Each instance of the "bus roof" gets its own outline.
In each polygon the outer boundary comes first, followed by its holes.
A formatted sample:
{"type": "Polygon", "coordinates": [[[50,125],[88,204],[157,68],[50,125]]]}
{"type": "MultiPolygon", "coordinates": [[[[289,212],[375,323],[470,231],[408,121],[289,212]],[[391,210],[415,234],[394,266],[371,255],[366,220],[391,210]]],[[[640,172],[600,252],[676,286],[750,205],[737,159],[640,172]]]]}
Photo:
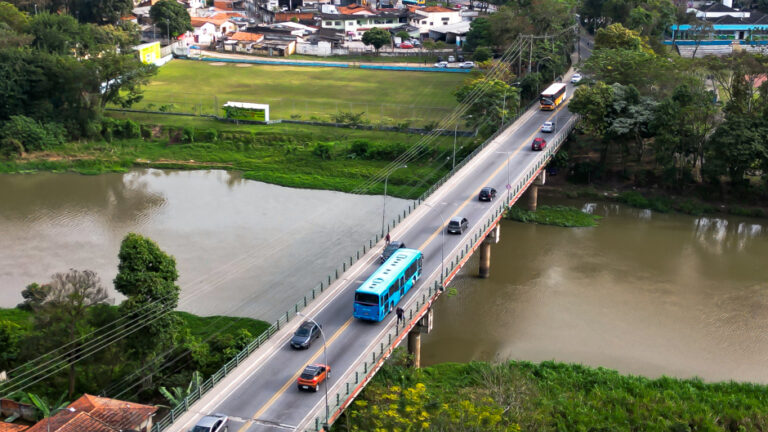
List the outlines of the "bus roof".
{"type": "Polygon", "coordinates": [[[391,282],[397,278],[412,262],[421,256],[421,251],[414,249],[400,248],[362,284],[358,287],[357,292],[376,294],[380,294],[391,285],[391,282]]]}
{"type": "Polygon", "coordinates": [[[551,95],[553,95],[560,91],[560,90],[566,86],[566,84],[564,83],[553,83],[541,93],[542,96],[551,95]]]}

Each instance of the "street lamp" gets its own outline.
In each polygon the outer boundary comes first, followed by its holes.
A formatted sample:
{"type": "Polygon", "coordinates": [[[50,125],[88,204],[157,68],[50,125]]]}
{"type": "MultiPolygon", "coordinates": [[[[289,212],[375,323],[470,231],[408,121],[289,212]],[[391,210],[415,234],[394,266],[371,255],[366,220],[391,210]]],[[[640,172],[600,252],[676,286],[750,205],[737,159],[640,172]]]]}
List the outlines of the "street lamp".
{"type": "Polygon", "coordinates": [[[385,178],[384,197],[382,215],[382,221],[381,236],[383,237],[385,234],[384,227],[385,221],[386,199],[387,195],[387,191],[388,177],[397,170],[401,168],[407,168],[407,165],[401,165],[391,171],[387,174],[385,178]]]}
{"type": "Polygon", "coordinates": [[[426,206],[432,209],[432,210],[436,210],[441,218],[442,222],[441,229],[441,279],[440,277],[441,284],[441,288],[444,289],[444,276],[445,278],[444,269],[444,256],[445,234],[445,223],[446,225],[445,219],[441,212],[433,206],[427,203],[422,204],[426,206]]]}
{"type": "Polygon", "coordinates": [[[75,412],[75,409],[70,407],[65,407],[63,408],[58,408],[51,411],[47,419],[47,432],[50,432],[50,418],[58,411],[66,410],[70,412],[75,412]]]}
{"type": "MultiPolygon", "coordinates": [[[[502,117],[501,126],[503,129],[503,127],[505,123],[506,101],[507,89],[505,87],[505,89],[503,97],[503,102],[502,117]]],[[[538,72],[538,64],[537,66],[537,74],[538,72]]]]}
{"type": "Polygon", "coordinates": [[[508,192],[507,203],[508,207],[510,203],[511,186],[510,181],[511,181],[510,174],[510,165],[511,153],[513,153],[509,151],[505,152],[503,151],[499,151],[495,153],[504,154],[508,155],[507,156],[507,170],[508,178],[506,186],[505,186],[508,192]]]}
{"type": "MultiPolygon", "coordinates": [[[[324,362],[326,366],[330,368],[327,357],[327,345],[325,335],[323,330],[321,326],[313,319],[306,316],[300,312],[296,312],[296,315],[304,318],[308,320],[318,327],[320,332],[323,339],[323,344],[324,362]]],[[[330,384],[330,374],[328,371],[325,386],[325,395],[326,417],[325,425],[327,425],[329,420],[329,414],[328,391],[328,387],[330,384]]]]}

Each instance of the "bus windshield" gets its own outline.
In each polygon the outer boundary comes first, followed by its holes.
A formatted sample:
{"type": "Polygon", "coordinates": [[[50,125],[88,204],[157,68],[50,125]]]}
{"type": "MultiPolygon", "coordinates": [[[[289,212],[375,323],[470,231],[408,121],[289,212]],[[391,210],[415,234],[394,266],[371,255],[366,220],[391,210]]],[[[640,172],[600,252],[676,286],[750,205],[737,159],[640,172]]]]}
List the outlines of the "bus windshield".
{"type": "Polygon", "coordinates": [[[359,292],[355,294],[355,302],[359,303],[371,305],[378,305],[379,301],[379,296],[374,294],[366,293],[359,293],[359,292]]]}

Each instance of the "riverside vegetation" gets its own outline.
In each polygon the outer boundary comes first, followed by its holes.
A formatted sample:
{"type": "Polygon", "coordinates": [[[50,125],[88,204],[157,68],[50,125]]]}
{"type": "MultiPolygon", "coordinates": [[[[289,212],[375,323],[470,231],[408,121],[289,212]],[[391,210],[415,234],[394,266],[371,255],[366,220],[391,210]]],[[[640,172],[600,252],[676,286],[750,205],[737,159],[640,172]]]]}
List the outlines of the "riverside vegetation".
{"type": "Polygon", "coordinates": [[[517,206],[512,206],[506,213],[505,218],[525,223],[531,223],[564,227],[592,227],[597,226],[597,222],[600,218],[599,216],[586,213],[576,208],[567,206],[539,206],[537,211],[529,211],[517,206]]]}
{"type": "Polygon", "coordinates": [[[445,363],[419,369],[407,367],[407,355],[400,350],[389,360],[351,406],[333,426],[334,431],[406,430],[411,431],[588,431],[732,431],[765,430],[768,426],[768,399],[765,395],[768,388],[762,385],[735,383],[706,383],[698,379],[648,378],[620,374],[616,371],[548,361],[537,364],[520,361],[512,361],[496,364],[473,362],[465,364],[445,363]]]}

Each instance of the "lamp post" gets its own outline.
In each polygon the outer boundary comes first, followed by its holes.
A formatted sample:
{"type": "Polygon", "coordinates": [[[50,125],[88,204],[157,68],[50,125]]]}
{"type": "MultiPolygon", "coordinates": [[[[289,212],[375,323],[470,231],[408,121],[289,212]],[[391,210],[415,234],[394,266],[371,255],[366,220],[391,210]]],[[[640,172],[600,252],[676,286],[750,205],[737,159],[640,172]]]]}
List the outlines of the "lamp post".
{"type": "Polygon", "coordinates": [[[386,175],[385,179],[384,192],[384,197],[382,215],[382,221],[381,236],[384,237],[385,233],[384,229],[385,221],[386,202],[387,192],[388,177],[397,170],[401,168],[407,168],[407,165],[401,165],[394,169],[386,175]]]}
{"type": "MultiPolygon", "coordinates": [[[[327,345],[325,335],[323,330],[321,326],[313,319],[308,317],[300,312],[296,312],[297,316],[300,316],[308,320],[314,324],[318,327],[320,332],[323,339],[323,346],[324,362],[326,367],[330,368],[327,357],[327,345]]],[[[325,426],[327,426],[329,419],[328,387],[330,382],[330,374],[328,371],[325,386],[325,399],[326,415],[325,426]]]]}
{"type": "Polygon", "coordinates": [[[422,204],[434,210],[436,210],[441,218],[442,222],[441,229],[441,279],[440,277],[441,284],[441,288],[445,289],[443,283],[445,275],[444,272],[444,256],[445,234],[445,219],[440,211],[433,206],[427,203],[422,204]]]}
{"type": "MultiPolygon", "coordinates": [[[[505,123],[506,101],[507,89],[505,87],[505,89],[503,97],[503,103],[502,116],[501,127],[502,129],[505,123]]],[[[538,64],[537,66],[537,73],[538,71],[538,64]]]]}
{"type": "Polygon", "coordinates": [[[50,432],[50,418],[58,411],[66,410],[70,412],[75,412],[75,409],[70,407],[65,407],[63,408],[59,408],[52,410],[47,418],[47,432],[50,432]]]}
{"type": "Polygon", "coordinates": [[[169,46],[170,44],[170,32],[169,34],[170,26],[169,19],[165,19],[167,32],[167,42],[169,46]]]}

